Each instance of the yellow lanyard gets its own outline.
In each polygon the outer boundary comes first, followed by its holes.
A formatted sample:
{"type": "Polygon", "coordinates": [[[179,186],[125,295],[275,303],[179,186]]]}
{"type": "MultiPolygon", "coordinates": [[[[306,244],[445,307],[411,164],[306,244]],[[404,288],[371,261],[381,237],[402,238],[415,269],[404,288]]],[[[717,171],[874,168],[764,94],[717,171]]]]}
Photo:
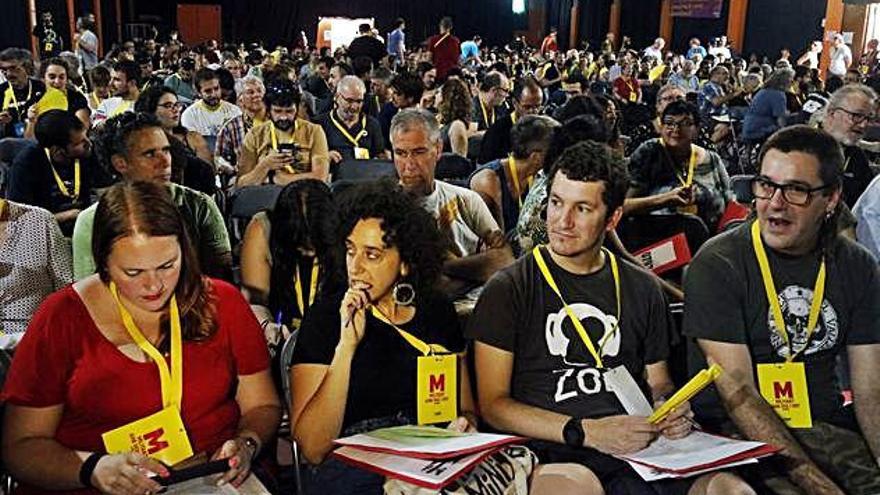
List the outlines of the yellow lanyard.
{"type": "Polygon", "coordinates": [[[304,317],[306,309],[313,304],[317,290],[319,271],[318,259],[314,257],[312,265],[310,285],[308,307],[305,306],[302,285],[302,280],[299,267],[297,264],[296,271],[295,290],[298,308],[300,312],[300,317],[304,317]]]}
{"type": "MultiPolygon", "coordinates": [[[[689,187],[692,185],[697,159],[697,151],[695,146],[691,143],[690,148],[690,154],[687,177],[683,178],[681,174],[675,169],[675,165],[673,162],[673,171],[683,187],[689,187]]],[[[664,140],[660,137],[660,142],[671,162],[672,162],[671,154],[669,153],[664,140]]]]}
{"type": "MultiPolygon", "coordinates": [[[[272,148],[276,151],[278,151],[279,140],[278,139],[275,128],[274,124],[271,120],[267,123],[270,127],[270,133],[272,148]]],[[[291,132],[291,142],[293,142],[293,135],[296,131],[296,123],[294,122],[293,134],[291,132]]]]}
{"type": "Polygon", "coordinates": [[[114,117],[123,113],[130,109],[133,103],[132,101],[127,100],[123,100],[121,104],[119,105],[111,112],[110,117],[114,117]]]}
{"type": "Polygon", "coordinates": [[[515,111],[510,114],[511,122],[514,124],[516,124],[517,120],[517,116],[515,111]]]}
{"type": "Polygon", "coordinates": [[[756,219],[752,224],[751,231],[752,243],[758,263],[760,268],[766,294],[771,310],[777,331],[785,342],[789,352],[785,362],[792,362],[796,356],[807,348],[811,336],[817,325],[819,314],[824,297],[826,273],[826,266],[824,258],[822,259],[813,290],[813,297],[810,308],[804,346],[795,352],[790,342],[784,319],[766,253],[761,240],[759,223],[756,219]]]}
{"type": "Polygon", "coordinates": [[[437,40],[433,46],[435,48],[441,44],[444,40],[450,36],[450,34],[448,31],[447,33],[443,35],[440,39],[437,40]]]}
{"type": "Polygon", "coordinates": [[[100,104],[103,100],[100,98],[98,96],[95,92],[90,92],[89,95],[90,103],[92,104],[91,107],[96,109],[100,104]]]}
{"type": "Polygon", "coordinates": [[[563,305],[579,336],[595,360],[598,368],[602,369],[604,366],[600,355],[605,344],[619,329],[621,313],[620,280],[618,267],[616,258],[611,252],[604,248],[601,249],[609,259],[614,280],[617,314],[617,321],[614,327],[610,333],[606,334],[599,343],[599,350],[598,352],[589,337],[580,320],[571,309],[563,297],[555,281],[552,276],[540,250],[540,246],[535,246],[532,251],[537,264],[545,280],[550,287],[559,298],[563,305]]]}
{"type": "MultiPolygon", "coordinates": [[[[523,204],[522,196],[524,191],[522,191],[519,180],[516,162],[514,157],[511,153],[508,158],[509,171],[514,187],[515,191],[514,191],[518,201],[520,209],[522,208],[523,204]]],[[[530,189],[533,182],[533,176],[529,176],[526,180],[530,189]]]]}
{"type": "Polygon", "coordinates": [[[367,116],[363,115],[361,121],[361,131],[357,133],[357,135],[353,137],[348,131],[334,116],[335,112],[331,111],[330,114],[330,118],[335,127],[356,147],[359,147],[359,141],[367,135],[366,126],[366,117],[367,116]]]}
{"type": "Polygon", "coordinates": [[[175,295],[172,295],[170,302],[171,351],[170,355],[171,367],[170,372],[166,362],[161,354],[143,335],[134,322],[130,314],[120,301],[115,283],[110,282],[110,291],[116,301],[119,312],[125,327],[131,337],[142,351],[149,355],[156,364],[159,370],[163,404],[164,409],[173,406],[180,409],[182,398],[182,334],[179,310],[175,295]]]}
{"type": "Polygon", "coordinates": [[[490,121],[487,110],[482,99],[478,97],[484,120],[484,122],[487,128],[492,125],[495,121],[495,107],[492,108],[491,121],[490,121]]]}
{"type": "Polygon", "coordinates": [[[81,179],[80,171],[81,171],[79,158],[74,160],[74,190],[73,194],[70,193],[63,181],[58,174],[54,166],[49,149],[44,147],[44,150],[57,185],[62,195],[75,201],[79,198],[80,193],[81,179]]]}
{"type": "Polygon", "coordinates": [[[0,198],[0,221],[2,221],[6,206],[7,201],[3,198],[0,198]]]}
{"type": "Polygon", "coordinates": [[[381,110],[381,106],[380,101],[378,95],[374,95],[374,97],[376,108],[376,114],[378,115],[381,110]]]}
{"type": "MultiPolygon", "coordinates": [[[[19,114],[19,120],[22,120],[21,112],[19,108],[19,104],[15,95],[15,92],[10,82],[4,95],[3,110],[9,109],[12,103],[19,114]]],[[[32,94],[32,84],[30,80],[28,82],[28,93],[25,102],[30,101],[32,94]]]]}
{"type": "Polygon", "coordinates": [[[374,305],[371,308],[371,312],[374,317],[386,324],[394,328],[401,336],[408,343],[425,356],[431,355],[435,353],[448,353],[449,351],[441,345],[437,344],[428,344],[410,333],[404,330],[392,322],[374,305]]]}

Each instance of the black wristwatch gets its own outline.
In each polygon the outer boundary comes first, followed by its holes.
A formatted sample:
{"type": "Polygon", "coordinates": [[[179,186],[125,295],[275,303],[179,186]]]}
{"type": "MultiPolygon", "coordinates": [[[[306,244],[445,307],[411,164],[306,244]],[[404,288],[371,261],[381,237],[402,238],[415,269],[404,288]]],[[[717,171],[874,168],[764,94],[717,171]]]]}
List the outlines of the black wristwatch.
{"type": "Polygon", "coordinates": [[[579,418],[572,417],[565,425],[563,429],[563,438],[566,445],[573,447],[583,447],[585,438],[585,432],[583,428],[582,420],[579,418]]]}

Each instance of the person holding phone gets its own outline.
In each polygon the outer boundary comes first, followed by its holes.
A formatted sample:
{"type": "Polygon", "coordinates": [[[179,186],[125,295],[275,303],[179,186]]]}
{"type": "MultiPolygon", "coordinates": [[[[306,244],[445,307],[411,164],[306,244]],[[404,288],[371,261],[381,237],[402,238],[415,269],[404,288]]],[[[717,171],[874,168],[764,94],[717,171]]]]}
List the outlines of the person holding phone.
{"type": "Polygon", "coordinates": [[[238,187],[270,183],[285,185],[293,181],[309,178],[324,181],[329,181],[329,154],[326,136],[321,126],[297,117],[301,101],[301,94],[294,82],[285,79],[271,81],[266,90],[265,101],[269,120],[251,129],[245,138],[240,158],[237,182],[238,187]]]}
{"type": "Polygon", "coordinates": [[[675,101],[665,106],[660,121],[660,138],[647,141],[638,147],[632,155],[629,162],[631,181],[624,207],[624,214],[693,214],[702,219],[710,231],[714,230],[729,201],[733,200],[733,194],[725,167],[718,154],[693,143],[699,133],[700,113],[695,105],[682,101],[675,101]]]}
{"type": "Polygon", "coordinates": [[[148,471],[168,479],[169,465],[198,460],[200,452],[227,464],[217,484],[242,484],[262,446],[274,438],[282,411],[269,373],[269,357],[260,328],[248,305],[235,286],[203,276],[184,220],[166,187],[156,182],[136,181],[117,184],[106,191],[97,206],[92,249],[99,272],[52,294],[41,304],[18,347],[1,397],[7,409],[2,438],[4,467],[20,484],[18,493],[43,493],[49,490],[79,493],[152,494],[161,489],[159,481],[148,477],[148,471]],[[152,458],[136,452],[128,438],[140,439],[152,458]],[[104,436],[124,431],[124,446],[114,445],[104,436]],[[139,426],[145,421],[152,421],[152,427],[139,426]]]}

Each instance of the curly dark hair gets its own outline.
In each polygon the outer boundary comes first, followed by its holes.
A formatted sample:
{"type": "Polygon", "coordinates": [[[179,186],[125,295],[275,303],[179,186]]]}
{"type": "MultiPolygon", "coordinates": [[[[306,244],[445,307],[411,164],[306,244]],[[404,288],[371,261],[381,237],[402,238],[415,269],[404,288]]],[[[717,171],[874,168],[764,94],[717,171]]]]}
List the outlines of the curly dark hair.
{"type": "Polygon", "coordinates": [[[336,233],[339,221],[338,210],[328,186],[321,181],[309,179],[290,183],[282,189],[273,208],[267,214],[271,227],[269,244],[272,260],[268,306],[274,315],[281,311],[283,321],[289,322],[290,318],[299,314],[294,285],[296,271],[303,258],[300,248],[312,250],[317,253],[320,272],[318,292],[327,292],[337,285],[339,260],[338,251],[334,250],[336,233]]]}
{"type": "Polygon", "coordinates": [[[105,171],[111,176],[119,175],[112,164],[112,155],[125,155],[130,145],[130,137],[141,130],[155,127],[162,130],[161,124],[153,114],[138,112],[126,112],[110,118],[101,126],[94,131],[93,140],[95,147],[95,154],[105,171]]]}
{"type": "Polygon", "coordinates": [[[391,82],[390,85],[392,89],[404,97],[410,98],[412,102],[417,103],[421,100],[422,95],[425,89],[421,79],[418,76],[405,72],[394,77],[391,82]]]}
{"type": "Polygon", "coordinates": [[[610,148],[605,144],[589,141],[581,141],[567,148],[554,163],[547,184],[548,197],[557,173],[562,172],[568,179],[585,182],[591,182],[600,181],[604,183],[603,200],[607,208],[606,217],[610,216],[615,210],[623,205],[629,183],[628,173],[623,162],[613,155],[610,148]]]}
{"type": "Polygon", "coordinates": [[[340,196],[340,226],[338,240],[339,245],[349,236],[358,222],[364,219],[375,218],[380,220],[384,232],[383,240],[388,247],[397,247],[402,262],[406,263],[411,269],[405,280],[412,284],[416,291],[417,297],[432,289],[441,272],[443,260],[442,238],[434,219],[419,203],[416,197],[406,192],[393,180],[382,180],[352,187],[340,196]]]}
{"type": "Polygon", "coordinates": [[[456,120],[460,120],[464,122],[466,126],[471,122],[472,110],[472,100],[468,87],[459,79],[448,79],[443,85],[441,90],[442,100],[438,110],[443,124],[450,124],[456,120]]]}
{"type": "Polygon", "coordinates": [[[151,86],[140,94],[134,105],[135,112],[144,112],[153,115],[155,114],[158,107],[159,101],[165,94],[171,94],[177,97],[177,95],[175,91],[165,86],[151,86]]]}

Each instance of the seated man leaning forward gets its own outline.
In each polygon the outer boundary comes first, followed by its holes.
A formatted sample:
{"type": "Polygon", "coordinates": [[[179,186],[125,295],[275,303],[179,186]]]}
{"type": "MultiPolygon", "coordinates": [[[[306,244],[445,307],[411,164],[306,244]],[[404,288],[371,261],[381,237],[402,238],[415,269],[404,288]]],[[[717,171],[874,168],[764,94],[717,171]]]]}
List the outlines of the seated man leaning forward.
{"type": "Polygon", "coordinates": [[[715,384],[720,395],[699,397],[707,406],[697,410],[726,431],[734,426],[745,436],[784,448],[778,462],[761,463],[757,477],[768,485],[795,484],[807,494],[880,494],[880,380],[880,274],[876,261],[864,248],[836,233],[841,210],[844,155],[834,138],[827,132],[798,125],[777,132],[763,145],[759,171],[752,183],[757,218],[706,243],[692,262],[685,279],[685,334],[696,339],[699,349],[691,353],[695,367],[704,364],[703,355],[727,370],[715,384]],[[839,357],[847,353],[853,405],[844,406],[839,377],[839,357]]]}
{"type": "Polygon", "coordinates": [[[395,115],[391,124],[390,136],[394,155],[394,161],[402,188],[420,199],[421,205],[435,217],[444,240],[446,254],[440,286],[441,291],[456,300],[471,289],[484,283],[498,270],[513,262],[512,252],[502,232],[485,203],[476,192],[435,179],[435,172],[443,147],[439,126],[435,117],[424,110],[406,109],[395,115]]]}
{"type": "Polygon", "coordinates": [[[475,351],[479,406],[486,421],[494,428],[533,439],[528,443],[542,461],[535,484],[540,484],[548,472],[579,479],[577,494],[754,494],[736,475],[713,473],[686,480],[643,481],[627,463],[611,456],[641,450],[661,435],[674,439],[689,435],[692,427],[690,406],[685,403],[655,426],[644,417],[628,415],[616,393],[626,381],[633,384],[631,393],[644,393],[657,406],[673,389],[666,362],[669,351],[670,321],[662,290],[651,276],[602,248],[603,239],[619,222],[627,186],[626,170],[606,146],[588,141],[570,146],[555,163],[549,175],[547,219],[548,246],[539,246],[491,279],[485,287],[469,324],[467,336],[476,340],[475,351]]]}

